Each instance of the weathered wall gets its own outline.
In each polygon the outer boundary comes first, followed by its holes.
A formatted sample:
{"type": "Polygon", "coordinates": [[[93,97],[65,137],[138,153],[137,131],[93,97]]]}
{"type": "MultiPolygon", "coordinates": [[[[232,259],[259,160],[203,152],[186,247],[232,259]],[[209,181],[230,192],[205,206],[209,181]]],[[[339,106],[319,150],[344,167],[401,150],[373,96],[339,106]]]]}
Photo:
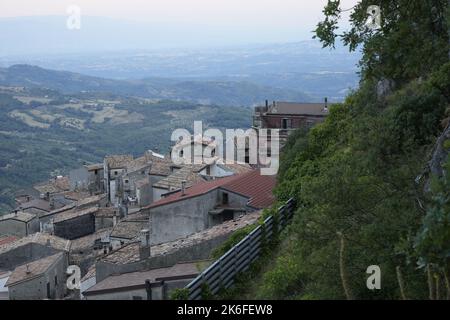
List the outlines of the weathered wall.
{"type": "Polygon", "coordinates": [[[70,189],[72,190],[76,190],[87,189],[87,188],[89,184],[89,179],[90,175],[88,171],[85,167],[80,168],[69,171],[69,177],[70,189]]]}
{"type": "Polygon", "coordinates": [[[27,223],[27,235],[33,234],[39,232],[40,230],[40,226],[38,218],[37,217],[31,220],[27,223]]]}
{"type": "Polygon", "coordinates": [[[208,212],[215,206],[218,201],[218,193],[214,190],[206,194],[197,197],[191,198],[150,209],[151,244],[153,245],[171,241],[188,236],[194,233],[199,232],[208,228],[208,212]]]}
{"type": "Polygon", "coordinates": [[[54,234],[59,237],[70,240],[75,239],[91,234],[95,232],[95,219],[94,214],[88,214],[72,219],[59,222],[54,224],[54,234]]]}
{"type": "Polygon", "coordinates": [[[95,230],[97,231],[99,230],[113,227],[113,217],[97,216],[95,218],[95,230]]]}
{"type": "Polygon", "coordinates": [[[9,292],[10,300],[34,300],[50,298],[51,299],[59,299],[63,298],[66,291],[66,278],[65,271],[67,267],[67,262],[63,254],[42,276],[10,287],[9,292]],[[50,283],[50,296],[47,296],[47,283],[50,283]],[[55,277],[57,278],[56,283],[55,282],[55,277]]]}
{"type": "Polygon", "coordinates": [[[152,196],[153,202],[155,202],[161,199],[163,195],[169,192],[167,189],[163,189],[152,187],[152,196]]]}
{"type": "Polygon", "coordinates": [[[142,207],[146,206],[152,203],[153,201],[153,195],[151,183],[150,182],[147,184],[143,185],[139,188],[136,189],[136,196],[138,200],[138,205],[142,207]]]}
{"type": "Polygon", "coordinates": [[[34,243],[30,243],[25,245],[6,252],[0,255],[0,270],[12,270],[16,267],[25,263],[32,261],[37,260],[41,258],[55,254],[59,251],[49,246],[34,243]]]}
{"type": "Polygon", "coordinates": [[[0,220],[0,235],[10,235],[19,237],[23,237],[27,235],[27,225],[25,222],[17,220],[11,219],[0,220]]]}

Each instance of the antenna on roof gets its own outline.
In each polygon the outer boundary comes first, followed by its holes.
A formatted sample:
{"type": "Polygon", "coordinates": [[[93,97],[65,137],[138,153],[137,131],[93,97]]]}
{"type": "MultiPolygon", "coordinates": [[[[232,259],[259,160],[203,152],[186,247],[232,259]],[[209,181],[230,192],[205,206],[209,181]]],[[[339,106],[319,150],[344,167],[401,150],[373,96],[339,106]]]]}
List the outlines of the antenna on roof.
{"type": "Polygon", "coordinates": [[[181,183],[181,196],[185,196],[185,192],[186,186],[187,181],[185,180],[184,179],[181,183]]]}

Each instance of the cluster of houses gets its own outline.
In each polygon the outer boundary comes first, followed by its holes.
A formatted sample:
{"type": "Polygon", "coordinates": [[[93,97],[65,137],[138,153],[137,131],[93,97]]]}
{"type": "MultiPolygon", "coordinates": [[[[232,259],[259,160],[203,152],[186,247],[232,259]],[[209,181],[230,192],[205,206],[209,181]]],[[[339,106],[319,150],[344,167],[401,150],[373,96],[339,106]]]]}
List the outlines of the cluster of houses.
{"type": "MultiPolygon", "coordinates": [[[[259,167],[244,162],[229,164],[217,157],[206,164],[174,163],[170,154],[163,155],[150,150],[139,157],[128,155],[107,155],[101,163],[86,165],[70,172],[67,176],[59,176],[16,194],[17,208],[9,214],[0,217],[0,299],[168,299],[172,290],[184,287],[209,265],[211,252],[227,239],[233,232],[257,221],[263,209],[271,206],[275,200],[272,192],[276,182],[276,176],[262,175],[259,167]],[[75,265],[80,269],[79,279],[75,279],[75,289],[67,285],[68,267],[75,265]]],[[[322,121],[328,112],[326,104],[294,104],[274,102],[273,106],[256,107],[254,121],[255,128],[274,128],[290,130],[322,121]]],[[[193,139],[191,146],[209,147],[204,141],[193,139]]]]}

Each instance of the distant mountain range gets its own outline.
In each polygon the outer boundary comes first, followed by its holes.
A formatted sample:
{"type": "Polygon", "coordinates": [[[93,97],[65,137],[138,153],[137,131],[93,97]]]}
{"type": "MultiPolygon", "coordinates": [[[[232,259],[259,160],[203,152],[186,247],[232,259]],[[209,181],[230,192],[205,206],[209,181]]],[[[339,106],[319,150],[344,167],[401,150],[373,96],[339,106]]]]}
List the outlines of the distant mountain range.
{"type": "Polygon", "coordinates": [[[315,99],[304,93],[289,89],[284,89],[261,85],[245,81],[192,80],[153,78],[149,78],[141,80],[115,80],[83,75],[78,73],[50,70],[28,65],[14,65],[8,68],[0,68],[0,85],[7,86],[21,86],[31,88],[46,88],[69,94],[80,92],[100,92],[153,99],[183,101],[190,101],[195,103],[237,106],[252,106],[262,102],[266,99],[294,101],[310,101],[315,99]]]}
{"type": "MultiPolygon", "coordinates": [[[[200,49],[188,48],[145,49],[149,42],[141,41],[142,49],[120,51],[120,46],[114,51],[91,52],[92,47],[86,46],[84,51],[60,54],[57,49],[47,54],[33,54],[33,50],[21,49],[22,55],[3,55],[1,49],[13,47],[16,40],[1,41],[3,33],[10,34],[12,29],[0,29],[0,42],[9,44],[0,48],[0,66],[4,68],[18,64],[36,65],[46,69],[72,72],[103,79],[88,79],[96,90],[101,81],[101,90],[115,87],[116,83],[104,79],[125,80],[129,83],[121,83],[123,92],[151,96],[187,99],[224,104],[250,105],[267,99],[276,100],[317,101],[327,97],[334,102],[342,101],[350,89],[358,87],[357,62],[360,57],[359,53],[349,54],[348,50],[338,45],[335,50],[323,49],[321,44],[315,40],[295,42],[252,45],[218,46],[200,49]],[[220,92],[227,96],[216,95],[220,92]]],[[[54,30],[47,34],[57,42],[64,43],[63,35],[50,36],[54,30]]],[[[84,36],[80,38],[73,43],[83,43],[84,36]]],[[[68,33],[69,38],[75,35],[68,33]]],[[[101,42],[107,41],[100,37],[101,42]]],[[[28,41],[23,41],[25,47],[28,41]]],[[[79,89],[78,83],[74,89],[79,89]]]]}

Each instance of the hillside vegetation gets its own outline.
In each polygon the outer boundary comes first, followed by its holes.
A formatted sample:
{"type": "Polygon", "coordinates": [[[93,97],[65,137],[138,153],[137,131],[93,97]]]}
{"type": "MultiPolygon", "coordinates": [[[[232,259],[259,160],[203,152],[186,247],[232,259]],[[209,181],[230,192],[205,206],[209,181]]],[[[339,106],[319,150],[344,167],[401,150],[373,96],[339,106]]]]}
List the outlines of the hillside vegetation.
{"type": "MultiPolygon", "coordinates": [[[[360,89],[349,95],[343,104],[333,106],[327,120],[307,133],[299,132],[292,136],[286,147],[276,193],[280,202],[295,196],[299,207],[292,224],[285,234],[275,261],[258,279],[247,297],[284,299],[438,299],[450,297],[450,159],[437,161],[439,170],[428,165],[437,148],[447,155],[450,148],[448,124],[450,96],[449,25],[448,1],[430,1],[383,0],[375,2],[382,8],[383,24],[380,31],[372,31],[364,26],[367,18],[366,9],[374,1],[360,1],[351,17],[352,28],[342,35],[344,43],[354,49],[359,46],[363,48],[360,89]],[[381,270],[381,290],[369,290],[366,285],[367,267],[377,265],[381,270]]],[[[316,33],[325,46],[332,46],[337,39],[335,28],[339,15],[339,1],[330,1],[324,10],[325,20],[319,24],[316,33]]]]}

